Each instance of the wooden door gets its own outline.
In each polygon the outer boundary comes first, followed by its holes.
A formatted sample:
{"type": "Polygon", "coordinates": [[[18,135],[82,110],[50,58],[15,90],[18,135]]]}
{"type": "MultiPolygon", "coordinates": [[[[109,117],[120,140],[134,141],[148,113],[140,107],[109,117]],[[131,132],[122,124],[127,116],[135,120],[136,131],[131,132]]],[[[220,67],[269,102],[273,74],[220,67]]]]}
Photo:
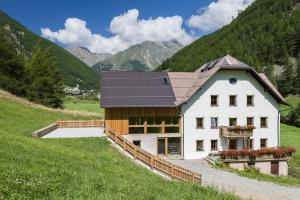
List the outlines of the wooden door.
{"type": "Polygon", "coordinates": [[[160,155],[166,155],[165,140],[165,138],[159,138],[157,141],[157,154],[160,155]]]}
{"type": "Polygon", "coordinates": [[[271,162],[271,174],[274,175],[278,175],[279,173],[279,162],[271,162]]]}

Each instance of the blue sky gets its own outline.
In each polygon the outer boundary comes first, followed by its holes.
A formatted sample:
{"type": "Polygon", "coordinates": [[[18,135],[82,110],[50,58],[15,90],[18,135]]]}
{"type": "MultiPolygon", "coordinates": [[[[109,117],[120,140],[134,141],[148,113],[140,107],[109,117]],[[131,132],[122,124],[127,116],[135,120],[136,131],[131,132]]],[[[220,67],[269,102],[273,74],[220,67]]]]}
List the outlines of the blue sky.
{"type": "Polygon", "coordinates": [[[54,0],[48,1],[28,0],[24,1],[16,0],[0,0],[0,9],[4,10],[7,14],[16,19],[32,31],[65,47],[74,46],[84,46],[95,52],[101,53],[104,52],[114,53],[124,49],[133,44],[141,42],[145,40],[159,40],[176,39],[182,43],[187,44],[202,35],[214,31],[226,24],[230,23],[232,17],[237,16],[237,11],[245,8],[253,1],[251,0],[210,0],[191,0],[187,1],[177,0],[148,0],[120,0],[98,1],[94,0],[78,1],[62,1],[54,0]],[[68,25],[65,26],[66,21],[68,25]]]}

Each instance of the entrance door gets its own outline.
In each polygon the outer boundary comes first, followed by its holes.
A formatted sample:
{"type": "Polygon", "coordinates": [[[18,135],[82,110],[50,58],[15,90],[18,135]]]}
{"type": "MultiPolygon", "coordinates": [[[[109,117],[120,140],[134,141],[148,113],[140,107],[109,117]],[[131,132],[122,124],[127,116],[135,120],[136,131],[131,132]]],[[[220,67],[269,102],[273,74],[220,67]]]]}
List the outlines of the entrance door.
{"type": "Polygon", "coordinates": [[[166,154],[165,149],[165,138],[160,138],[162,139],[158,139],[157,142],[157,154],[160,155],[165,155],[166,154]]]}
{"type": "Polygon", "coordinates": [[[229,149],[232,150],[236,150],[237,148],[237,139],[230,139],[229,142],[229,149]]]}
{"type": "Polygon", "coordinates": [[[279,173],[279,162],[271,162],[271,174],[274,175],[278,175],[279,173]]]}

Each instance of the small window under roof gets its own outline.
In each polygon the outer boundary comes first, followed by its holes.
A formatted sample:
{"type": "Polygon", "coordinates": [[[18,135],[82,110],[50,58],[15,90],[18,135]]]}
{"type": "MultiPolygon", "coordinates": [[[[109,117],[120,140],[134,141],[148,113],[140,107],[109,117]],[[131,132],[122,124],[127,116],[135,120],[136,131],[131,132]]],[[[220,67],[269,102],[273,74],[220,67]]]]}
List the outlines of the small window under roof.
{"type": "Polygon", "coordinates": [[[163,77],[162,80],[163,80],[163,84],[169,84],[169,80],[168,77],[163,77]]]}

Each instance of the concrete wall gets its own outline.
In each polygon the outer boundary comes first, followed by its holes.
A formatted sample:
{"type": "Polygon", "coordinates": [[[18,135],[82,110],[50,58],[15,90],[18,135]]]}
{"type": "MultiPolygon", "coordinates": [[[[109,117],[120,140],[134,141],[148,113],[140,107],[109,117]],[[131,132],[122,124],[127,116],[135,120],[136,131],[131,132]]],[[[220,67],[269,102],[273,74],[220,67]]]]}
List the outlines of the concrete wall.
{"type": "Polygon", "coordinates": [[[279,175],[282,176],[287,176],[288,174],[288,162],[286,161],[280,161],[279,164],[279,175]]]}
{"type": "Polygon", "coordinates": [[[229,166],[232,168],[240,170],[244,170],[245,166],[246,163],[229,163],[229,166]]]}
{"type": "MultiPolygon", "coordinates": [[[[253,137],[254,141],[254,149],[260,148],[260,138],[268,138],[267,147],[274,147],[278,145],[277,133],[278,123],[278,112],[279,106],[277,102],[261,85],[251,74],[241,70],[231,70],[223,71],[225,70],[219,72],[208,81],[187,103],[182,105],[182,111],[184,115],[184,119],[183,123],[184,127],[184,159],[197,159],[205,157],[211,152],[210,145],[210,140],[218,140],[218,151],[229,148],[228,147],[227,141],[219,137],[219,129],[211,129],[210,121],[211,117],[218,117],[218,125],[229,126],[229,117],[237,117],[237,125],[246,125],[247,117],[254,117],[254,126],[258,127],[254,131],[253,137]],[[200,117],[204,118],[204,129],[196,129],[196,117],[200,117]],[[196,152],[196,140],[204,140],[204,151],[200,152],[196,152]],[[210,107],[210,101],[211,95],[218,95],[218,107],[210,107]],[[237,106],[233,107],[229,106],[229,95],[237,95],[237,106]],[[247,107],[246,103],[247,95],[254,95],[254,107],[247,107]],[[260,128],[260,117],[268,117],[268,128],[260,128]],[[237,84],[232,84],[228,83],[230,78],[237,78],[237,84]]],[[[241,139],[238,144],[240,148],[242,143],[241,139]]]]}
{"type": "Polygon", "coordinates": [[[270,176],[271,172],[271,162],[256,162],[255,164],[255,168],[259,169],[260,171],[261,172],[267,174],[269,174],[270,176]]]}

